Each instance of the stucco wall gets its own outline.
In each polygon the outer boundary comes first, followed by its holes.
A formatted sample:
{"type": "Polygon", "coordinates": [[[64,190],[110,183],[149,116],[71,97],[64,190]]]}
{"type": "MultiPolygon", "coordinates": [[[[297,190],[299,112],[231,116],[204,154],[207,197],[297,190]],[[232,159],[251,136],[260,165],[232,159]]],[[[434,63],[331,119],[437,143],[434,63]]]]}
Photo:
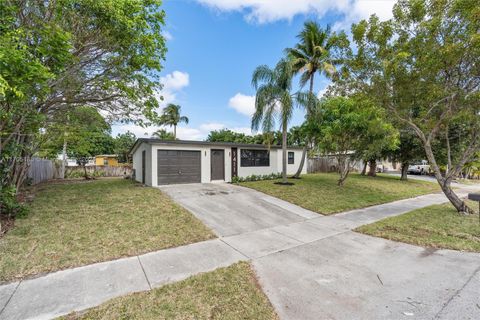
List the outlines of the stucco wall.
{"type": "MultiPolygon", "coordinates": [[[[270,149],[270,166],[266,167],[242,167],[240,157],[241,153],[239,147],[238,173],[239,177],[245,177],[253,175],[262,175],[274,173],[278,173],[282,171],[282,149],[270,149]]],[[[302,154],[302,149],[287,149],[287,152],[294,152],[294,164],[287,164],[287,174],[291,175],[295,173],[298,169],[301,160],[302,154]]],[[[306,162],[302,170],[302,173],[307,173],[307,167],[306,162]]],[[[249,149],[247,148],[241,148],[244,149],[249,149]]]]}
{"type": "MultiPolygon", "coordinates": [[[[287,149],[287,173],[288,175],[292,175],[296,173],[300,164],[303,150],[299,149],[287,149]],[[288,152],[294,152],[294,164],[288,164],[288,152]]],[[[277,149],[278,156],[277,157],[277,163],[278,171],[281,172],[282,168],[282,151],[281,149],[277,149]]],[[[306,174],[307,172],[307,163],[305,162],[302,170],[302,174],[306,174]]]]}
{"type": "Polygon", "coordinates": [[[142,183],[142,151],[146,151],[145,185],[152,185],[152,168],[151,149],[150,145],[146,143],[141,143],[141,145],[137,148],[133,154],[132,158],[133,162],[133,168],[135,171],[135,180],[142,183]]]}

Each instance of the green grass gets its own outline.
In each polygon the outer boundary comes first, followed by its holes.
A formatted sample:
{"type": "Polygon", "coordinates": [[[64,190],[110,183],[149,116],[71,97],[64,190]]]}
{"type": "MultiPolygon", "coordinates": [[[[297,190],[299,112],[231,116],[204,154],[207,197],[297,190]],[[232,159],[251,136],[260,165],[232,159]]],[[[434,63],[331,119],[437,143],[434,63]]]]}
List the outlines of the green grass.
{"type": "Polygon", "coordinates": [[[401,181],[398,177],[383,175],[372,177],[362,176],[358,174],[351,174],[346,181],[343,187],[337,186],[338,175],[333,173],[323,173],[319,174],[311,174],[303,175],[301,179],[296,180],[292,179],[288,181],[295,183],[293,186],[275,185],[273,181],[267,181],[245,182],[239,185],[255,189],[316,212],[327,215],[353,209],[365,207],[440,191],[437,184],[431,182],[416,180],[401,181]]]}
{"type": "Polygon", "coordinates": [[[162,319],[235,319],[278,319],[272,306],[257,284],[254,273],[246,261],[231,266],[191,277],[183,281],[158,288],[151,291],[133,294],[127,296],[114,299],[98,307],[88,310],[82,314],[72,314],[62,319],[162,319]]]}
{"type": "MultiPolygon", "coordinates": [[[[372,224],[359,227],[356,231],[370,235],[427,247],[452,249],[475,252],[480,252],[480,226],[478,214],[466,216],[458,214],[451,204],[445,204],[441,205],[435,205],[415,210],[399,216],[388,218],[372,224]]],[[[472,207],[479,205],[471,203],[472,207]]]]}
{"type": "Polygon", "coordinates": [[[122,179],[101,179],[87,182],[80,181],[60,184],[49,184],[40,186],[30,207],[30,212],[27,217],[16,220],[15,227],[0,239],[0,281],[10,281],[36,274],[139,254],[155,250],[187,244],[213,238],[213,233],[191,214],[171,200],[157,189],[142,186],[131,181],[122,179]]]}

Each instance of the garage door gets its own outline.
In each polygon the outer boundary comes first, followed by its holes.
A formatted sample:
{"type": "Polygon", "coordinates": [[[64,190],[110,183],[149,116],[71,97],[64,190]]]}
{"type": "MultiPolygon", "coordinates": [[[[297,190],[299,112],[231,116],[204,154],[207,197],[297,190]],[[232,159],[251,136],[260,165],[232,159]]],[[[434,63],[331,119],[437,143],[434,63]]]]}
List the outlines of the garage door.
{"type": "Polygon", "coordinates": [[[158,150],[157,158],[158,164],[158,184],[168,184],[191,183],[201,183],[201,151],[169,150],[158,150]]]}

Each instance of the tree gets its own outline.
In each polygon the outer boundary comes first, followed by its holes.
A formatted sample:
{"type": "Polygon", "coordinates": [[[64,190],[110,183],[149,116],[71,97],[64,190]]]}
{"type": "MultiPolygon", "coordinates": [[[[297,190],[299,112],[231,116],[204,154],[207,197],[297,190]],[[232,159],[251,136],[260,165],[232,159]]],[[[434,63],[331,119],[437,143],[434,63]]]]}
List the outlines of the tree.
{"type": "Polygon", "coordinates": [[[168,104],[163,110],[160,119],[159,123],[160,125],[164,125],[173,126],[174,130],[173,134],[173,138],[176,139],[176,128],[178,123],[182,123],[188,124],[189,120],[187,116],[181,116],[180,112],[181,108],[181,106],[173,104],[168,104]]]}
{"type": "Polygon", "coordinates": [[[418,138],[412,130],[407,127],[399,130],[400,134],[400,141],[399,145],[397,149],[390,152],[388,154],[393,161],[398,161],[401,165],[401,180],[408,180],[407,171],[411,161],[415,160],[424,159],[425,153],[420,142],[418,138]]]}
{"type": "Polygon", "coordinates": [[[365,152],[365,148],[371,148],[371,144],[384,143],[385,139],[390,145],[396,145],[395,138],[395,131],[392,125],[384,121],[384,115],[382,110],[368,101],[363,101],[352,98],[338,97],[322,100],[320,130],[318,140],[318,146],[321,151],[325,153],[333,156],[337,159],[339,170],[339,176],[338,185],[342,186],[347,178],[351,167],[358,155],[365,152]]]}
{"type": "Polygon", "coordinates": [[[423,0],[401,0],[394,7],[394,19],[381,23],[376,16],[352,26],[352,32],[356,47],[356,51],[348,65],[354,90],[360,90],[372,98],[385,108],[405,126],[412,130],[420,141],[435,177],[444,193],[458,212],[471,213],[475,212],[451,189],[451,182],[480,149],[480,65],[477,60],[480,55],[480,39],[477,34],[480,27],[478,0],[447,0],[443,1],[423,0]],[[459,151],[451,155],[449,171],[442,172],[435,143],[439,136],[443,137],[453,123],[461,124],[459,151]]]}
{"type": "Polygon", "coordinates": [[[160,129],[156,131],[155,131],[152,136],[153,137],[157,138],[161,140],[175,140],[174,134],[170,132],[168,132],[164,129],[160,129]]]}
{"type": "Polygon", "coordinates": [[[255,69],[252,78],[252,86],[256,89],[255,106],[255,112],[252,117],[252,129],[257,130],[262,126],[263,132],[266,133],[272,132],[278,118],[282,134],[282,184],[288,184],[286,171],[287,169],[287,140],[288,124],[291,119],[294,107],[297,106],[306,107],[308,101],[312,99],[311,95],[298,92],[291,94],[293,73],[292,64],[286,59],[281,59],[273,69],[265,65],[260,66],[255,69]]]}
{"type": "MultiPolygon", "coordinates": [[[[293,65],[292,69],[295,74],[301,73],[300,82],[301,88],[309,82],[309,94],[314,95],[314,78],[316,73],[322,74],[327,77],[331,77],[335,74],[336,66],[341,62],[338,55],[344,48],[348,47],[348,41],[344,32],[337,34],[331,31],[328,25],[326,29],[322,29],[317,22],[311,21],[306,21],[302,30],[297,37],[299,41],[294,48],[288,48],[285,50],[293,65]]],[[[302,158],[298,169],[294,176],[298,178],[302,171],[308,146],[308,143],[304,143],[302,158]]],[[[310,114],[313,107],[313,101],[307,106],[307,119],[310,114]]]]}
{"type": "Polygon", "coordinates": [[[137,138],[136,137],[132,132],[128,131],[126,133],[120,134],[117,135],[114,140],[114,153],[118,155],[119,162],[124,163],[129,163],[129,153],[131,149],[135,143],[137,138]]]}
{"type": "Polygon", "coordinates": [[[113,119],[134,121],[141,124],[158,119],[155,111],[158,105],[155,95],[166,49],[161,30],[164,22],[164,13],[160,6],[160,0],[121,0],[115,1],[99,0],[25,1],[5,0],[0,2],[0,119],[0,176],[0,191],[13,187],[17,190],[23,183],[28,166],[28,159],[37,151],[40,129],[51,123],[54,116],[70,109],[87,105],[97,108],[113,119]]]}
{"type": "MultiPolygon", "coordinates": [[[[115,142],[111,135],[111,127],[95,108],[85,106],[72,109],[66,114],[58,114],[53,118],[54,122],[45,129],[40,146],[40,152],[55,158],[65,146],[68,155],[77,159],[78,163],[84,167],[88,159],[96,155],[113,153],[115,142]]],[[[85,178],[89,178],[85,169],[85,178]]]]}

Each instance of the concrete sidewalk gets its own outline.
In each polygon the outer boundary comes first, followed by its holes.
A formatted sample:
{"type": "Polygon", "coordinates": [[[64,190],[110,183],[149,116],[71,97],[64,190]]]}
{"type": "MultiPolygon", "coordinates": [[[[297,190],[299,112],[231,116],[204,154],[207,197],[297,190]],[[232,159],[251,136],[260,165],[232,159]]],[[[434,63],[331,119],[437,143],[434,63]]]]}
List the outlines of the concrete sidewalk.
{"type": "MultiPolygon", "coordinates": [[[[348,287],[357,281],[372,280],[370,269],[382,259],[398,260],[399,266],[388,265],[384,272],[401,274],[402,268],[409,268],[411,282],[395,285],[415,293],[416,277],[425,277],[425,282],[441,280],[424,276],[432,265],[444,264],[444,268],[439,267],[436,271],[448,274],[452,281],[439,286],[439,291],[458,287],[449,284],[455,282],[473,292],[478,291],[475,282],[465,284],[466,278],[479,279],[472,274],[473,266],[480,266],[480,254],[448,253],[434,254],[419,260],[413,257],[424,248],[394,243],[387,241],[353,233],[349,230],[359,226],[426,206],[446,202],[446,198],[440,194],[432,194],[325,217],[277,200],[273,205],[281,208],[280,217],[270,214],[271,219],[249,225],[253,230],[237,234],[238,227],[230,223],[230,231],[235,234],[217,239],[117,260],[56,272],[37,278],[0,286],[0,319],[48,319],[98,305],[109,299],[133,292],[142,291],[187,278],[192,275],[230,265],[238,261],[252,259],[262,285],[281,317],[287,319],[319,319],[318,308],[325,308],[325,295],[318,296],[318,286],[310,286],[305,281],[314,281],[322,287],[337,273],[335,283],[347,274],[350,283],[340,282],[348,287]],[[350,269],[345,267],[351,257],[355,262],[350,269]],[[454,259],[460,259],[462,266],[456,269],[454,259]],[[303,305],[309,301],[313,304],[311,309],[303,305]],[[413,258],[403,259],[399,256],[405,254],[413,258]],[[410,264],[423,264],[417,268],[410,264]],[[265,223],[267,228],[258,228],[265,223]],[[320,276],[324,271],[328,276],[320,276]]],[[[365,315],[385,315],[370,310],[376,305],[366,304],[365,315]]],[[[392,298],[378,291],[377,303],[384,297],[392,298]]],[[[448,313],[456,310],[454,306],[445,309],[448,313]]],[[[435,307],[444,300],[439,298],[435,302],[435,307]]],[[[332,312],[341,306],[332,304],[332,312]]],[[[368,294],[368,290],[363,293],[359,288],[358,294],[368,294]]],[[[215,197],[210,196],[210,202],[215,202],[215,197]]],[[[354,305],[359,305],[361,301],[356,300],[354,305]]],[[[463,301],[452,297],[452,301],[463,301]]],[[[432,310],[438,308],[427,309],[426,314],[432,310]]]]}

